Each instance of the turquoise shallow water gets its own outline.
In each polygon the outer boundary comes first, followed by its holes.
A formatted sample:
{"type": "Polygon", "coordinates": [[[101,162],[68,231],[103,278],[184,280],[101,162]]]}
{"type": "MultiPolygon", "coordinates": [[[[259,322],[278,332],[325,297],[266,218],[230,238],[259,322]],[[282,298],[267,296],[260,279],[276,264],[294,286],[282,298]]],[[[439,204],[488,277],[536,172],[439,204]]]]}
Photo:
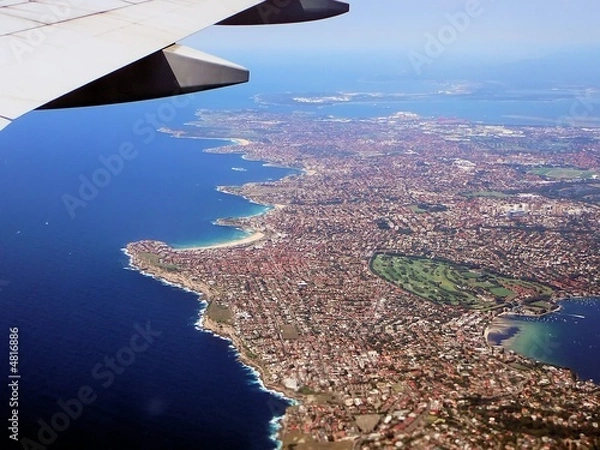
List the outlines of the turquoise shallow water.
{"type": "Polygon", "coordinates": [[[495,343],[501,343],[508,348],[536,360],[573,369],[581,379],[591,379],[598,383],[600,382],[600,298],[588,298],[561,301],[561,311],[538,318],[519,316],[504,316],[498,321],[507,327],[502,336],[491,336],[491,341],[495,343]]]}

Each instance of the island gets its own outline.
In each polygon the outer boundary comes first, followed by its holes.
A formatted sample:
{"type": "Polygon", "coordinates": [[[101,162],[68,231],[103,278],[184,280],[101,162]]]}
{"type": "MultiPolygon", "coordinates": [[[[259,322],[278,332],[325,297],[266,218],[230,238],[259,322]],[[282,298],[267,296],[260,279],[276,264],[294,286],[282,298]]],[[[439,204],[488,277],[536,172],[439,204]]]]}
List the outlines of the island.
{"type": "Polygon", "coordinates": [[[531,360],[486,340],[492,320],[508,312],[540,315],[556,309],[558,299],[600,295],[600,180],[600,129],[567,127],[510,127],[438,120],[404,112],[373,119],[338,119],[310,114],[280,114],[247,110],[231,112],[200,112],[198,121],[178,130],[162,129],[176,138],[237,137],[246,145],[215,148],[218,153],[239,152],[248,158],[303,171],[282,180],[219,188],[262,204],[278,205],[263,215],[229,220],[227,224],[250,231],[253,240],[206,248],[174,249],[162,241],[139,241],[126,246],[133,268],[200,293],[209,305],[202,317],[202,327],[232,341],[244,363],[256,369],[266,386],[296,401],[286,411],[280,436],[283,449],[444,449],[598,448],[600,444],[600,387],[577,377],[571,370],[531,360]]]}

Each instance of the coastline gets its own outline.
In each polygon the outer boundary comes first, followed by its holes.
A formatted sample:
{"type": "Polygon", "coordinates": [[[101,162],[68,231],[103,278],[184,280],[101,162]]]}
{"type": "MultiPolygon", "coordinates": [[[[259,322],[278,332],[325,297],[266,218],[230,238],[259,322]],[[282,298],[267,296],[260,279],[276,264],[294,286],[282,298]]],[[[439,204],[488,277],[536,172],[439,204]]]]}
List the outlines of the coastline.
{"type": "Polygon", "coordinates": [[[251,234],[248,236],[240,239],[236,239],[222,242],[203,246],[196,246],[176,248],[171,249],[176,252],[197,251],[232,247],[247,246],[253,244],[257,244],[265,240],[266,236],[263,232],[258,231],[248,230],[251,234]]]}
{"type": "MultiPolygon", "coordinates": [[[[511,311],[504,311],[492,318],[486,326],[484,330],[484,340],[488,346],[501,346],[510,350],[509,345],[502,345],[513,341],[516,336],[516,334],[506,339],[503,339],[500,344],[491,344],[488,338],[489,334],[495,332],[501,332],[509,328],[519,328],[515,325],[510,325],[506,322],[502,323],[497,323],[505,318],[519,318],[523,317],[536,318],[541,318],[553,314],[558,313],[563,309],[560,304],[556,304],[554,308],[541,314],[525,313],[519,313],[511,311]]],[[[557,301],[567,301],[575,299],[575,297],[570,298],[565,298],[557,301]]]]}
{"type": "Polygon", "coordinates": [[[225,142],[231,142],[231,144],[226,146],[246,146],[252,143],[250,140],[243,138],[219,137],[209,136],[191,136],[187,135],[185,131],[175,130],[170,129],[166,127],[160,127],[157,131],[161,133],[167,134],[174,138],[179,139],[192,139],[205,140],[225,142]]]}
{"type": "MultiPolygon", "coordinates": [[[[527,332],[526,323],[522,324],[513,321],[513,319],[531,318],[535,319],[539,319],[559,313],[565,309],[560,303],[581,300],[600,300],[600,297],[593,294],[561,298],[555,308],[542,314],[529,314],[517,313],[510,311],[505,311],[494,317],[486,324],[483,336],[486,346],[494,348],[501,348],[506,351],[510,351],[522,356],[529,360],[539,362],[545,365],[567,370],[580,381],[587,381],[586,377],[581,377],[572,366],[537,358],[532,355],[520,350],[514,348],[516,343],[522,334],[527,332]],[[500,337],[498,343],[490,341],[490,334],[496,334],[505,335],[500,337]]],[[[540,347],[543,343],[549,346],[550,354],[554,345],[559,345],[551,342],[546,342],[543,337],[534,341],[533,347],[539,350],[545,350],[540,347]]],[[[595,383],[600,384],[597,380],[595,383]]]]}
{"type": "MultiPolygon", "coordinates": [[[[202,330],[212,334],[231,343],[231,347],[235,349],[236,355],[239,361],[256,375],[259,385],[266,391],[274,395],[291,403],[296,403],[298,395],[283,386],[278,385],[268,380],[268,370],[254,360],[249,354],[242,339],[236,333],[234,327],[228,324],[220,323],[210,318],[206,310],[203,310],[196,325],[202,330]]],[[[210,301],[205,304],[209,305],[210,301]]]]}
{"type": "MultiPolygon", "coordinates": [[[[128,268],[148,277],[152,278],[163,284],[181,289],[187,292],[195,294],[202,305],[196,325],[197,329],[206,332],[229,342],[239,363],[250,371],[256,378],[258,384],[262,390],[287,403],[288,407],[298,405],[301,400],[301,395],[287,388],[282,384],[271,381],[267,369],[253,358],[242,339],[232,325],[218,322],[210,317],[208,311],[211,304],[211,296],[212,290],[209,284],[196,280],[192,281],[177,273],[152,266],[127,250],[130,244],[122,250],[129,258],[128,268]]],[[[243,230],[250,234],[246,237],[208,245],[177,248],[164,244],[171,251],[179,253],[186,252],[200,252],[226,248],[247,247],[258,244],[268,239],[268,235],[261,231],[249,228],[243,230]]],[[[286,414],[285,409],[277,414],[270,402],[269,407],[273,413],[271,422],[276,430],[272,436],[277,449],[281,448],[284,441],[283,437],[286,430],[286,414]]],[[[266,214],[272,210],[281,210],[286,206],[278,204],[271,205],[259,203],[238,193],[229,191],[226,186],[217,186],[217,190],[241,197],[247,201],[267,207],[264,211],[252,216],[243,216],[239,218],[247,218],[266,214]]],[[[234,143],[223,147],[249,146],[252,142],[241,138],[227,138],[223,139],[213,138],[221,141],[226,140],[234,143]]],[[[214,223],[234,227],[234,224],[222,223],[227,218],[219,218],[214,223]]],[[[208,153],[217,153],[221,147],[204,149],[208,153]]],[[[248,159],[243,151],[239,151],[244,159],[248,159]]],[[[187,136],[172,136],[178,138],[184,138],[187,136]]],[[[302,175],[307,173],[302,169],[302,175]]]]}
{"type": "MultiPolygon", "coordinates": [[[[280,289],[280,279],[293,280],[297,276],[293,265],[282,265],[281,271],[287,276],[274,277],[270,281],[272,259],[268,257],[274,252],[284,250],[284,259],[289,254],[296,256],[296,263],[304,261],[301,253],[302,249],[291,248],[294,244],[301,245],[304,236],[300,233],[293,233],[297,230],[289,220],[283,224],[276,219],[282,219],[277,215],[270,220],[264,221],[260,219],[256,221],[223,219],[222,224],[245,229],[255,229],[270,230],[273,236],[277,236],[280,230],[286,230],[291,239],[281,239],[280,246],[269,243],[261,247],[249,248],[240,247],[221,251],[176,254],[167,246],[160,242],[152,241],[141,241],[133,245],[133,250],[138,256],[154,265],[158,271],[163,271],[165,276],[170,279],[178,272],[185,273],[191,282],[199,279],[206,280],[215,290],[214,300],[211,304],[215,308],[209,308],[197,325],[224,339],[228,339],[236,350],[243,365],[258,372],[258,380],[274,386],[275,392],[285,392],[280,385],[285,376],[293,371],[294,367],[290,369],[286,367],[282,369],[276,365],[271,365],[271,349],[277,345],[278,329],[272,326],[263,328],[271,334],[264,333],[261,335],[270,346],[260,344],[256,346],[253,338],[256,328],[252,329],[248,324],[255,325],[255,318],[262,317],[255,300],[261,298],[262,289],[258,288],[259,292],[251,288],[247,290],[243,288],[239,291],[240,281],[238,274],[267,285],[267,292],[277,295],[286,289],[280,289]],[[269,373],[260,371],[261,361],[255,354],[256,352],[261,359],[266,354],[267,368],[275,375],[284,375],[278,378],[273,376],[269,379],[269,373]],[[226,295],[233,292],[239,292],[240,297],[246,303],[236,303],[235,295],[226,295]],[[246,310],[256,314],[245,317],[246,310]],[[244,348],[245,341],[251,344],[250,348],[244,348]],[[218,288],[226,287],[224,291],[218,288]],[[260,264],[253,264],[256,260],[260,264]],[[242,355],[248,359],[242,359],[242,355]]],[[[350,436],[358,439],[355,443],[361,442],[360,438],[367,439],[361,430],[349,428],[357,426],[356,412],[368,411],[368,407],[358,408],[351,407],[359,405],[350,398],[345,398],[341,409],[334,409],[336,403],[327,404],[315,402],[310,392],[321,392],[318,388],[314,391],[309,388],[315,387],[317,382],[314,377],[312,386],[308,385],[309,390],[291,393],[291,398],[301,398],[303,401],[302,410],[288,409],[283,422],[284,428],[279,434],[280,442],[298,442],[300,436],[324,442],[324,435],[315,435],[323,430],[331,432],[334,440],[350,436]],[[333,416],[337,414],[344,415],[343,423],[351,430],[347,436],[345,432],[335,435],[340,428],[317,422],[315,418],[325,409],[333,416]],[[353,411],[346,413],[343,407],[344,404],[353,411]],[[289,424],[286,428],[285,422],[289,424]],[[299,429],[301,433],[296,434],[299,429]]],[[[459,331],[466,330],[469,326],[475,332],[465,333],[466,339],[472,339],[471,345],[475,350],[491,357],[487,358],[475,358],[472,363],[477,365],[485,371],[490,371],[486,378],[481,380],[481,392],[490,391],[492,394],[502,392],[502,396],[497,396],[493,398],[505,398],[514,394],[507,386],[513,383],[513,379],[523,378],[523,383],[528,384],[533,378],[533,374],[541,377],[548,368],[537,363],[535,359],[515,352],[503,352],[499,355],[490,348],[485,349],[481,344],[482,333],[492,317],[499,312],[489,312],[478,315],[476,323],[477,329],[472,328],[470,321],[463,324],[460,320],[456,325],[459,331]],[[490,377],[501,381],[496,389],[485,384],[490,377]],[[517,378],[509,378],[511,373],[517,378]]],[[[291,187],[286,184],[278,195],[266,196],[259,186],[256,190],[250,183],[241,188],[231,188],[229,193],[233,195],[246,195],[256,199],[262,203],[275,204],[282,195],[291,187]]],[[[571,375],[561,371],[552,372],[551,380],[558,380],[552,391],[578,393],[581,386],[574,386],[571,375]]],[[[341,296],[345,295],[346,286],[335,286],[331,283],[322,283],[316,287],[321,289],[315,298],[325,302],[332,296],[322,286],[326,286],[341,296]]],[[[461,346],[462,340],[458,343],[448,341],[442,335],[438,344],[458,355],[469,358],[469,349],[461,346]]],[[[338,274],[335,269],[329,270],[331,265],[314,256],[311,267],[318,267],[329,275],[329,280],[336,280],[338,274]]],[[[537,397],[551,404],[551,398],[557,399],[562,398],[560,394],[549,397],[550,388],[540,388],[532,383],[532,388],[537,397]]],[[[415,376],[419,379],[429,379],[434,386],[441,377],[434,374],[440,369],[433,369],[427,373],[421,372],[415,376]]],[[[358,398],[353,386],[343,380],[341,389],[336,392],[342,392],[347,396],[358,398]]],[[[354,369],[358,380],[365,371],[363,366],[368,364],[355,364],[348,362],[354,369]]],[[[214,153],[239,153],[242,151],[237,147],[233,146],[214,153]]],[[[384,386],[389,389],[392,397],[400,397],[402,393],[398,393],[395,388],[396,384],[384,386]]],[[[398,377],[408,383],[416,378],[409,379],[412,375],[403,376],[404,373],[413,374],[405,369],[398,377]]],[[[366,236],[365,242],[371,243],[370,247],[365,246],[363,255],[371,253],[373,246],[371,240],[366,236]]],[[[283,353],[277,362],[281,365],[289,362],[288,354],[283,353]]],[[[260,148],[251,148],[247,150],[252,154],[264,156],[260,148]]],[[[377,288],[377,281],[365,280],[365,285],[377,288]]],[[[325,244],[321,244],[329,250],[333,250],[333,254],[340,256],[334,244],[330,248],[325,244]]],[[[312,273],[303,270],[304,279],[312,280],[312,273]]],[[[354,233],[345,243],[349,246],[355,242],[354,233]]],[[[401,329],[391,330],[401,336],[406,337],[406,333],[401,329]]],[[[425,330],[429,329],[430,322],[424,321],[422,326],[425,330]]],[[[289,209],[296,214],[295,203],[290,203],[289,209]]],[[[385,423],[379,423],[382,429],[391,428],[385,423]]],[[[315,192],[320,192],[314,182],[311,186],[315,192]]],[[[415,303],[415,311],[425,312],[415,303]]],[[[423,399],[428,399],[426,392],[421,394],[423,399]]],[[[388,379],[386,383],[392,383],[397,380],[388,379]]],[[[298,304],[302,305],[302,299],[300,294],[298,304]]],[[[311,362],[303,362],[307,366],[311,367],[311,362]]],[[[397,426],[405,420],[399,418],[397,426]]],[[[346,361],[356,361],[351,356],[346,361]]],[[[318,212],[324,208],[314,207],[318,212]]],[[[312,177],[303,177],[305,182],[312,177]]],[[[212,153],[213,149],[208,149],[204,151],[212,153]]],[[[323,172],[318,173],[327,173],[326,168],[322,168],[323,172]]],[[[321,318],[331,319],[324,314],[321,318]]],[[[304,242],[308,247],[313,243],[304,242]]],[[[299,226],[297,232],[304,231],[299,226]]],[[[308,348],[312,343],[308,343],[304,347],[308,348]]],[[[320,402],[327,401],[327,399],[319,399],[320,402]]],[[[263,161],[268,158],[256,158],[263,161]]],[[[353,251],[354,247],[345,247],[353,251]]],[[[340,336],[347,336],[344,331],[340,336]]],[[[360,333],[361,337],[369,335],[360,333]]],[[[406,368],[414,369],[407,364],[406,368]]],[[[275,159],[279,159],[274,155],[270,155],[275,159]]],[[[426,344],[422,348],[427,351],[426,344]]],[[[533,408],[538,407],[531,402],[533,408]]],[[[460,377],[465,375],[457,372],[460,377]]],[[[370,411],[377,412],[373,407],[370,411]]],[[[410,433],[415,428],[411,426],[410,433]]],[[[420,408],[416,413],[421,414],[420,408]]],[[[280,325],[273,321],[275,326],[280,325]]],[[[358,274],[358,269],[353,274],[358,274]]],[[[374,288],[369,292],[375,292],[374,288]]],[[[454,368],[450,367],[450,373],[454,368]]],[[[304,170],[303,175],[308,173],[304,170]]],[[[290,183],[293,190],[294,185],[290,183]]],[[[328,336],[322,339],[327,340],[328,336]]]]}
{"type": "Polygon", "coordinates": [[[504,313],[493,318],[486,326],[484,330],[484,339],[486,344],[491,347],[501,347],[507,350],[511,350],[511,344],[515,339],[517,335],[521,332],[521,328],[519,326],[511,324],[503,318],[509,315],[504,313]],[[495,334],[500,334],[506,337],[499,337],[499,343],[491,342],[490,340],[490,336],[495,334]]]}
{"type": "Polygon", "coordinates": [[[244,146],[250,145],[252,142],[249,140],[242,138],[227,138],[227,140],[229,140],[235,144],[235,145],[244,146]]]}
{"type": "MultiPolygon", "coordinates": [[[[262,390],[287,403],[288,407],[298,405],[301,399],[298,393],[291,391],[284,386],[271,381],[267,370],[253,358],[242,339],[236,332],[232,325],[215,321],[209,315],[208,311],[211,304],[211,289],[208,284],[197,281],[192,281],[175,273],[151,267],[124,248],[123,253],[129,257],[129,264],[126,269],[134,270],[144,276],[154,279],[162,284],[180,289],[198,296],[198,300],[201,304],[196,328],[200,331],[206,332],[216,337],[228,341],[239,363],[247,369],[256,377],[257,383],[262,390]]],[[[285,413],[278,415],[274,415],[271,421],[277,429],[273,437],[277,448],[281,448],[283,441],[282,437],[286,430],[285,413]]],[[[238,241],[230,241],[236,246],[240,245],[238,241]]]]}
{"type": "MultiPolygon", "coordinates": [[[[236,333],[234,327],[228,324],[219,323],[209,317],[208,310],[211,301],[205,301],[206,306],[200,312],[198,321],[196,323],[196,328],[200,331],[206,332],[214,336],[227,341],[234,352],[239,363],[250,371],[256,379],[260,389],[281,400],[291,406],[298,404],[297,395],[284,387],[271,382],[269,379],[267,370],[258,363],[249,355],[245,345],[241,338],[236,333]]],[[[282,436],[285,430],[285,412],[282,414],[273,414],[271,421],[275,428],[272,437],[278,449],[280,449],[283,443],[282,436]]],[[[274,413],[274,408],[270,406],[271,411],[274,413]]]]}

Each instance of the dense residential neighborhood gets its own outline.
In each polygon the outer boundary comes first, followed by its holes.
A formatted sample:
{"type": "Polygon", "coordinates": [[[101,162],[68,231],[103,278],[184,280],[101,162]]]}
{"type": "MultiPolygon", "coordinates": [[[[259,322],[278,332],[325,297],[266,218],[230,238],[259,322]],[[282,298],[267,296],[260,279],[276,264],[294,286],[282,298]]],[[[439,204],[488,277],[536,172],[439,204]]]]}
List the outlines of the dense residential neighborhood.
{"type": "MultiPolygon", "coordinates": [[[[127,245],[134,266],[144,272],[202,293],[210,305],[203,316],[202,326],[231,339],[245,363],[257,369],[266,385],[298,402],[286,410],[282,437],[285,449],[387,449],[408,448],[483,449],[598,448],[600,444],[600,388],[591,381],[580,380],[569,370],[534,361],[487,341],[486,331],[497,316],[508,311],[533,314],[527,304],[535,293],[519,288],[507,299],[483,298],[477,307],[433,302],[382,278],[370,269],[374,255],[384,252],[450,262],[544,285],[550,293],[543,300],[551,306],[563,298],[600,295],[600,130],[590,128],[489,126],[456,121],[425,119],[405,112],[375,119],[338,119],[299,114],[282,116],[261,112],[204,113],[198,122],[182,130],[163,130],[178,139],[225,135],[245,139],[245,145],[222,147],[215,152],[241,152],[249,158],[298,169],[302,172],[279,181],[218,188],[273,208],[264,215],[238,219],[224,218],[219,222],[256,233],[256,238],[242,245],[176,250],[161,242],[141,241],[127,245]]],[[[558,343],[547,337],[540,339],[536,354],[550,354],[558,343]]],[[[274,414],[283,413],[282,405],[273,404],[274,414]]]]}

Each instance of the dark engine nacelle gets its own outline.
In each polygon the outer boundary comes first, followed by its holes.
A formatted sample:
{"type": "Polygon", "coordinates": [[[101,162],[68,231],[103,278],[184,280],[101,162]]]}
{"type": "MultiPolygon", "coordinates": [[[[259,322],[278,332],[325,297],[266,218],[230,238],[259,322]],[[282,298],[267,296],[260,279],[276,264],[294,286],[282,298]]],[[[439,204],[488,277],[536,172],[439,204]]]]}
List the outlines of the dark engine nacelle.
{"type": "Polygon", "coordinates": [[[345,3],[334,0],[268,0],[256,6],[235,15],[221,22],[220,25],[250,25],[281,24],[311,21],[328,18],[343,14],[349,12],[349,5],[345,3]]]}

